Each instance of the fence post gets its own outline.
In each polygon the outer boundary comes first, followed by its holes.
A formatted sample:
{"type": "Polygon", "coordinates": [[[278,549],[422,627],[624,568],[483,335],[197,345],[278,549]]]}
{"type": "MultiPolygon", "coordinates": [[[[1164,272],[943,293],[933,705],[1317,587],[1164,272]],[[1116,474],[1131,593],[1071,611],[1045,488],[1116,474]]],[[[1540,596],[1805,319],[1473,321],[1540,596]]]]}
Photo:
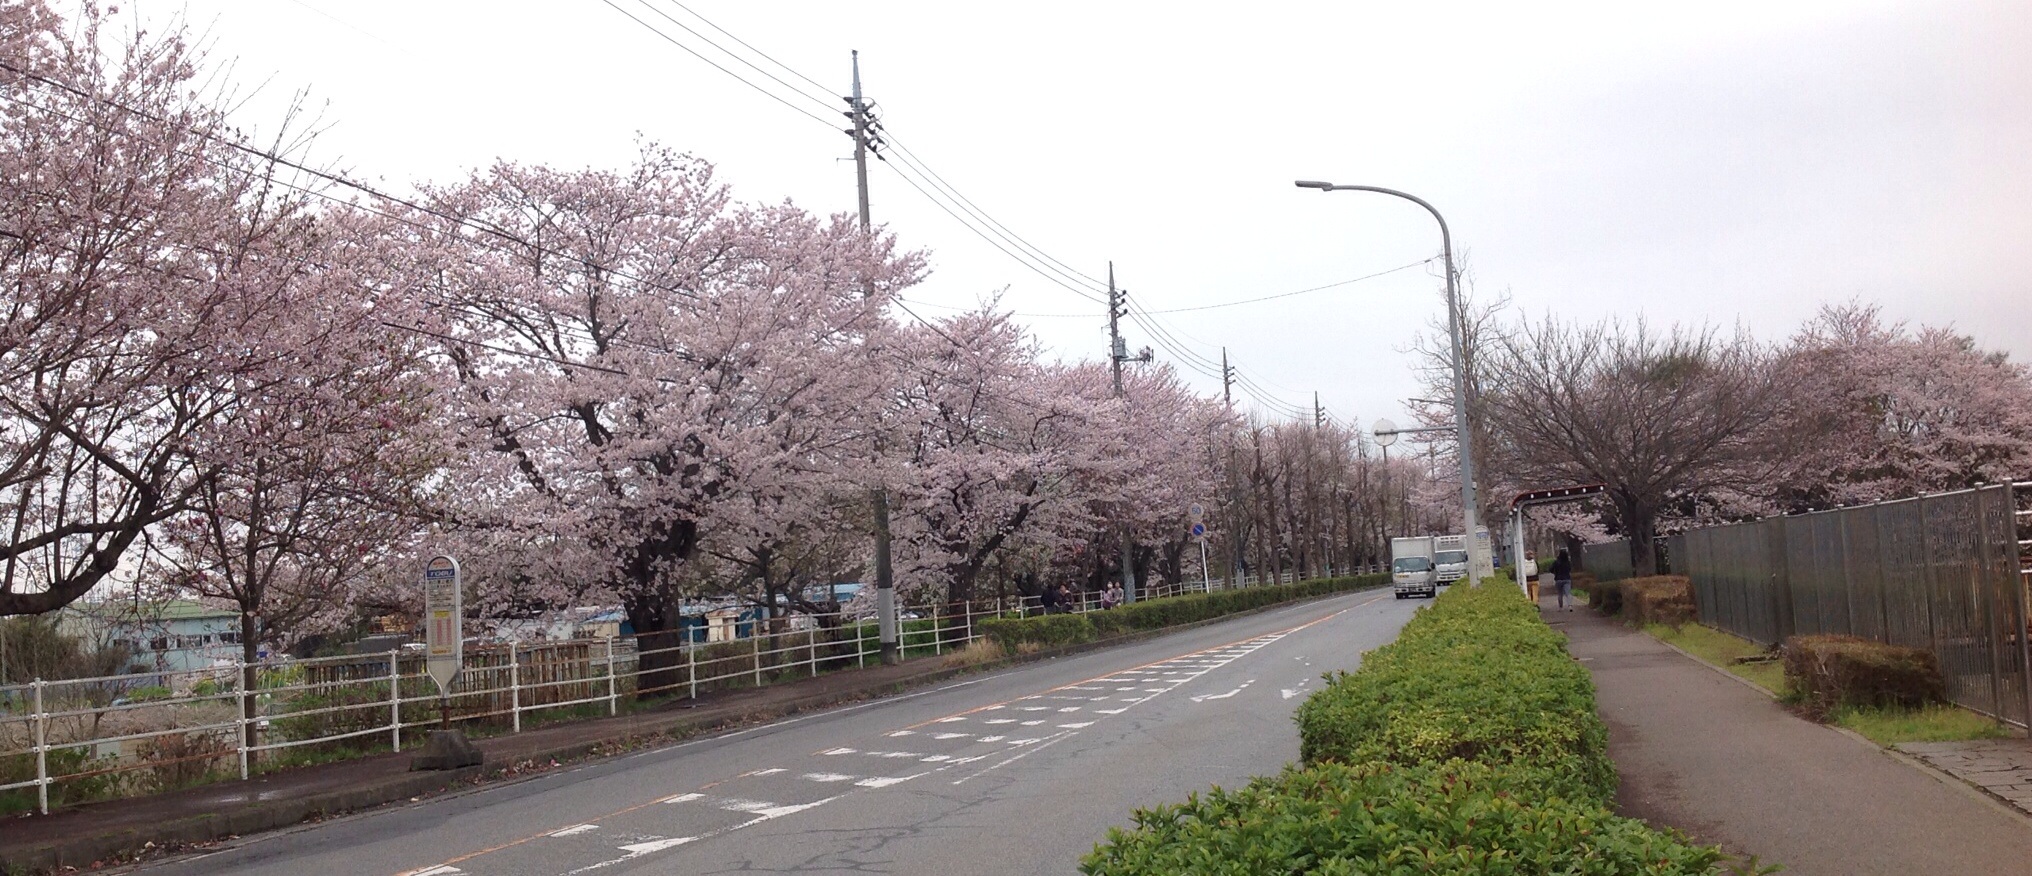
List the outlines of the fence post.
{"type": "Polygon", "coordinates": [[[512,732],[521,732],[519,685],[519,647],[510,643],[510,664],[509,668],[511,700],[511,718],[512,732]]]}
{"type": "Polygon", "coordinates": [[[618,715],[618,707],[617,684],[616,680],[617,666],[615,654],[615,638],[610,636],[605,638],[607,663],[607,675],[608,697],[610,705],[610,716],[618,715]]]}
{"type": "Polygon", "coordinates": [[[400,649],[392,649],[389,653],[389,668],[391,735],[391,750],[399,752],[401,748],[400,691],[399,661],[400,649]]]}
{"type": "MultiPolygon", "coordinates": [[[[687,656],[687,673],[689,685],[689,698],[696,699],[697,694],[696,657],[697,643],[685,643],[681,644],[687,656]]],[[[640,682],[638,677],[638,687],[640,682]]]]}
{"type": "Polygon", "coordinates": [[[817,674],[816,641],[817,627],[815,617],[812,628],[807,630],[808,638],[808,656],[810,675],[814,678],[817,674]]]}
{"type": "Polygon", "coordinates": [[[43,689],[45,682],[38,677],[32,680],[33,706],[35,721],[35,746],[37,778],[38,802],[41,814],[45,815],[49,814],[48,788],[50,781],[48,774],[46,757],[47,735],[47,716],[45,710],[43,689]]]}
{"type": "Polygon", "coordinates": [[[237,744],[239,772],[241,780],[246,781],[250,776],[249,754],[249,744],[253,726],[248,717],[248,703],[247,665],[244,659],[236,660],[236,675],[238,682],[237,713],[239,729],[237,744]]]}
{"type": "Polygon", "coordinates": [[[856,646],[857,668],[865,668],[865,641],[866,625],[863,621],[857,623],[855,628],[856,632],[855,638],[856,646]]]}
{"type": "Polygon", "coordinates": [[[945,631],[944,620],[940,615],[935,605],[931,611],[933,622],[932,632],[935,655],[942,655],[942,645],[943,633],[945,631]]]}
{"type": "Polygon", "coordinates": [[[751,651],[754,670],[754,682],[757,687],[762,686],[760,655],[760,646],[761,638],[758,627],[755,635],[751,636],[751,651]]]}

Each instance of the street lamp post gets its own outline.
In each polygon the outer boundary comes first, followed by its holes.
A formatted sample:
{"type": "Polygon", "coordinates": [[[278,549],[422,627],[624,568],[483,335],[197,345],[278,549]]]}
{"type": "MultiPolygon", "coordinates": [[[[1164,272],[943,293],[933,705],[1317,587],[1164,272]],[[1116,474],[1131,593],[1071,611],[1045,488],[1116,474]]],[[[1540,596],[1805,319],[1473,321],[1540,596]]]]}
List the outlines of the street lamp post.
{"type": "Polygon", "coordinates": [[[1429,202],[1405,192],[1376,186],[1341,185],[1320,181],[1299,180],[1295,184],[1299,187],[1327,191],[1362,191],[1388,195],[1411,201],[1429,211],[1438,223],[1442,234],[1451,356],[1454,415],[1460,460],[1464,531],[1471,552],[1467,578],[1473,584],[1479,568],[1474,556],[1479,550],[1476,497],[1473,469],[1470,422],[1467,413],[1462,353],[1462,328],[1456,288],[1456,275],[1451,248],[1450,231],[1442,215],[1429,202]]]}

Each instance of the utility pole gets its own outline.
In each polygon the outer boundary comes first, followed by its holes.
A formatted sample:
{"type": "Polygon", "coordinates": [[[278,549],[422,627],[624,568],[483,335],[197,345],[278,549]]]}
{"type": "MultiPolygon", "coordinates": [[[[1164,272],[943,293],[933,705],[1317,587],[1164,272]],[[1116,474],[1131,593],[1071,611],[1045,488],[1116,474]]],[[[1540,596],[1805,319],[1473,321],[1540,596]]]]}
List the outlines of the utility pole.
{"type": "Polygon", "coordinates": [[[1323,429],[1325,422],[1325,413],[1321,405],[1319,392],[1315,390],[1315,402],[1314,409],[1316,430],[1323,429]]]}
{"type": "MultiPolygon", "coordinates": [[[[1122,376],[1123,365],[1129,358],[1126,343],[1120,333],[1119,322],[1126,309],[1126,290],[1116,288],[1112,262],[1109,262],[1108,274],[1110,352],[1114,396],[1124,398],[1125,394],[1122,376]]],[[[1138,597],[1133,567],[1133,534],[1125,519],[1120,523],[1121,551],[1120,564],[1125,603],[1134,603],[1138,597]]]]}
{"type": "MultiPolygon", "coordinates": [[[[1228,442],[1228,462],[1227,473],[1229,492],[1229,539],[1232,549],[1227,578],[1231,584],[1237,581],[1244,564],[1245,547],[1243,543],[1242,511],[1240,507],[1239,478],[1237,473],[1236,450],[1232,434],[1228,442]]],[[[1232,391],[1236,378],[1235,368],[1229,363],[1227,351],[1223,346],[1222,355],[1223,395],[1225,408],[1229,414],[1233,413],[1232,391]]]]}
{"type": "MultiPolygon", "coordinates": [[[[873,514],[874,557],[880,661],[884,664],[895,664],[901,660],[898,644],[898,625],[894,589],[889,499],[885,484],[878,483],[872,491],[871,501],[873,514]]],[[[867,158],[871,151],[871,121],[868,104],[863,97],[858,65],[858,50],[853,51],[852,95],[847,100],[853,127],[847,131],[853,138],[858,196],[858,217],[863,231],[872,234],[867,158]]],[[[879,461],[881,450],[878,429],[876,453],[879,461]]],[[[863,294],[872,295],[872,284],[863,294]]]]}

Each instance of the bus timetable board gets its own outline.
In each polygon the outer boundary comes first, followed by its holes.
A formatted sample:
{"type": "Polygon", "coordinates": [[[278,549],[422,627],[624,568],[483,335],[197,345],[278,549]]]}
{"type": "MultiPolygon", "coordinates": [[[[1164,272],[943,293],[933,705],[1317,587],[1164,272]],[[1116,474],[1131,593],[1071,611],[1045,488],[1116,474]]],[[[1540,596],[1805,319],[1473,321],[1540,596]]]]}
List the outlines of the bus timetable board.
{"type": "Polygon", "coordinates": [[[447,695],[462,666],[462,595],[458,562],[452,557],[440,555],[434,557],[427,563],[423,578],[425,609],[425,632],[429,674],[438,684],[441,694],[447,695]]]}

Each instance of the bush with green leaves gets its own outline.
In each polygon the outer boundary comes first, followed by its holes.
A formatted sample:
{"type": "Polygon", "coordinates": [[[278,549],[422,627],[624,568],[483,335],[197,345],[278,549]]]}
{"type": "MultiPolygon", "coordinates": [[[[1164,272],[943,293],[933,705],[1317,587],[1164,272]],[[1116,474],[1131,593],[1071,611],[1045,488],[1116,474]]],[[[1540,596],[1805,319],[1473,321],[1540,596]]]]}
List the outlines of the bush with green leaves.
{"type": "Polygon", "coordinates": [[[1537,788],[1537,768],[1454,761],[1410,766],[1378,762],[1294,767],[1233,792],[1216,789],[1180,804],[1137,812],[1134,830],[1112,830],[1108,842],[1083,862],[1082,871],[1092,876],[1312,874],[1598,874],[1602,876],[1706,873],[1719,857],[1715,849],[1693,846],[1631,819],[1617,817],[1599,803],[1544,797],[1537,788]]]}
{"type": "Polygon", "coordinates": [[[1199,874],[1707,874],[1717,872],[1720,852],[1612,813],[1615,770],[1606,753],[1606,732],[1595,711],[1591,677],[1565,651],[1563,636],[1547,627],[1513,584],[1498,578],[1483,587],[1456,587],[1412,618],[1394,643],[1368,653],[1357,673],[1335,675],[1298,710],[1303,763],[1234,791],[1216,789],[1180,804],[1137,812],[1133,829],[1116,829],[1080,865],[1091,876],[1199,874]]]}
{"type": "Polygon", "coordinates": [[[1285,602],[1386,585],[1389,576],[1380,574],[1339,578],[1307,580],[1290,584],[1261,586],[1152,599],[1085,614],[1056,614],[1017,619],[993,619],[977,622],[978,630],[991,640],[1012,651],[1020,645],[1055,647],[1080,643],[1138,631],[1158,629],[1206,620],[1285,602]]]}

